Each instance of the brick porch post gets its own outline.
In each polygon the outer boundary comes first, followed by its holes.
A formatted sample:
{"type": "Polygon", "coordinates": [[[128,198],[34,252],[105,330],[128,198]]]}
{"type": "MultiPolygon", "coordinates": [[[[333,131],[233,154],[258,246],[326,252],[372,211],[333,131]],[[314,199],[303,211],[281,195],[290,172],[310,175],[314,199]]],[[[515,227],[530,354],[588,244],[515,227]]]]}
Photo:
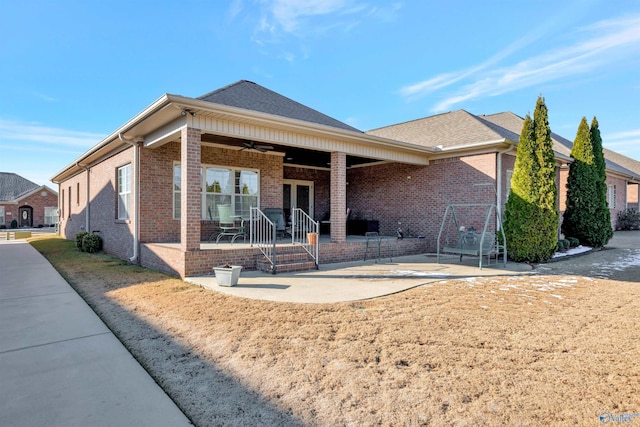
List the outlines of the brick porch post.
{"type": "Polygon", "coordinates": [[[200,129],[193,128],[186,126],[181,130],[181,212],[180,216],[181,220],[180,230],[181,232],[181,250],[184,252],[200,249],[201,221],[201,201],[200,180],[201,152],[201,133],[200,129]]]}
{"type": "Polygon", "coordinates": [[[346,241],[346,154],[342,152],[331,152],[331,159],[330,191],[331,203],[330,212],[331,224],[331,241],[337,243],[346,241]]]}

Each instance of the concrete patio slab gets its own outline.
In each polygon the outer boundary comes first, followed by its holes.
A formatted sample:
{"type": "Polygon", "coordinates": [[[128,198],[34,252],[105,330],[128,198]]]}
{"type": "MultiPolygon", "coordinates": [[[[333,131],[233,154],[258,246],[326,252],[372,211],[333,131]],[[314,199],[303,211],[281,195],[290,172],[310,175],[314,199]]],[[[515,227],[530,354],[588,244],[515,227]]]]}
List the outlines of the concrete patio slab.
{"type": "Polygon", "coordinates": [[[531,272],[531,266],[524,264],[508,263],[505,269],[502,264],[487,266],[479,269],[475,258],[463,259],[462,264],[457,257],[443,258],[441,264],[437,264],[435,256],[423,255],[394,257],[392,262],[375,262],[374,260],[321,265],[319,270],[293,273],[281,273],[274,275],[256,271],[243,271],[237,285],[232,287],[218,286],[215,277],[211,275],[186,278],[190,282],[226,294],[241,297],[281,302],[310,303],[331,303],[353,301],[374,298],[392,294],[426,284],[449,279],[485,276],[499,276],[521,274],[531,272]]]}

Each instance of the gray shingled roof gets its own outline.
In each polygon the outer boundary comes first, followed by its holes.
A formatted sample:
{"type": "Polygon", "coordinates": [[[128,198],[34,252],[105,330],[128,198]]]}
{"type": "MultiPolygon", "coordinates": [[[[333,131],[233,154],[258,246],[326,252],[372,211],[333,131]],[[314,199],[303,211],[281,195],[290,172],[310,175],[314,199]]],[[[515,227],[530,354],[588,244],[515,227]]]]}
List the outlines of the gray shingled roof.
{"type": "MultiPolygon", "coordinates": [[[[628,175],[640,176],[640,162],[631,159],[605,148],[603,152],[607,169],[628,175]]],[[[521,130],[524,119],[510,112],[506,112],[479,117],[511,130],[519,129],[521,130]]],[[[566,156],[570,156],[571,151],[573,146],[573,142],[557,134],[552,132],[553,150],[566,156]]]]}
{"type": "Polygon", "coordinates": [[[6,202],[18,200],[22,196],[40,187],[40,186],[14,173],[0,172],[0,201],[6,202]]]}
{"type": "Polygon", "coordinates": [[[463,146],[478,143],[505,140],[517,142],[519,136],[509,130],[485,121],[463,109],[451,112],[445,113],[372,130],[365,132],[368,134],[402,141],[418,145],[430,147],[448,147],[463,146]]]}
{"type": "Polygon", "coordinates": [[[242,80],[198,97],[198,99],[214,103],[266,113],[328,126],[361,133],[362,131],[279,94],[253,82],[242,80]]]}

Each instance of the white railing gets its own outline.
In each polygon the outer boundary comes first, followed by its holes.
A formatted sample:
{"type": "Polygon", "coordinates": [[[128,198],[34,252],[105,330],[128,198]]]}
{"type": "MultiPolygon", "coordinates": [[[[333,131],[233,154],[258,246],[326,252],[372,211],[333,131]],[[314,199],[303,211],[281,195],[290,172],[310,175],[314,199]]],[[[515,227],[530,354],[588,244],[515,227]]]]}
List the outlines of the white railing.
{"type": "Polygon", "coordinates": [[[301,208],[294,208],[292,215],[292,224],[291,228],[292,244],[296,244],[301,245],[304,250],[313,258],[316,268],[319,266],[319,223],[315,221],[310,217],[301,208]]]}
{"type": "Polygon", "coordinates": [[[251,207],[250,210],[250,244],[259,248],[261,252],[271,265],[271,270],[272,274],[276,274],[276,228],[274,224],[259,208],[251,207]]]}

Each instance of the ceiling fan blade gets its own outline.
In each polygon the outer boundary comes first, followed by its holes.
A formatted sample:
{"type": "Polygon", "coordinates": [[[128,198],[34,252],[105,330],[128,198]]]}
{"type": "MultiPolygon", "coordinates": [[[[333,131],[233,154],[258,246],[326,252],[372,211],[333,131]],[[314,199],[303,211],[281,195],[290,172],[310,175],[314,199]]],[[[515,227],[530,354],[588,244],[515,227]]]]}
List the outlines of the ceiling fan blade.
{"type": "Polygon", "coordinates": [[[254,145],[254,148],[261,149],[266,151],[267,150],[273,150],[274,148],[273,146],[267,145],[254,145]]]}

